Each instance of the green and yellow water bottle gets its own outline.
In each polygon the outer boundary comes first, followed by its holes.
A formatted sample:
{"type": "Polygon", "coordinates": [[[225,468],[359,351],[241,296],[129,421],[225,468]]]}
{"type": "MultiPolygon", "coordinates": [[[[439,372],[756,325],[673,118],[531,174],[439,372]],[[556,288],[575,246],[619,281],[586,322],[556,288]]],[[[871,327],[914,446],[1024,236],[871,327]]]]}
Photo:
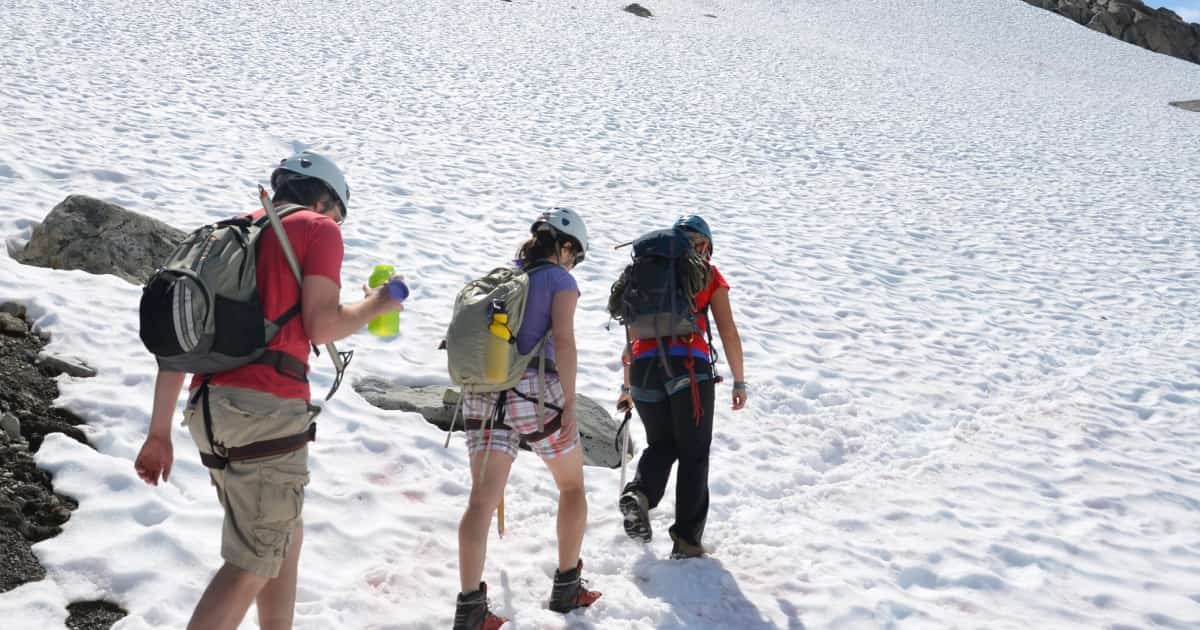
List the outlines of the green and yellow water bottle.
{"type": "Polygon", "coordinates": [[[488,341],[485,350],[485,378],[488,382],[497,384],[502,383],[508,379],[508,374],[510,345],[514,342],[512,332],[508,325],[508,314],[504,303],[498,300],[492,303],[490,321],[488,327],[490,333],[487,337],[488,341]]]}
{"type": "MultiPolygon", "coordinates": [[[[399,314],[396,310],[379,316],[371,320],[368,325],[369,332],[376,336],[387,337],[397,335],[399,326],[399,314]]],[[[368,283],[369,287],[377,287],[389,282],[395,272],[392,265],[377,265],[370,276],[368,283]]]]}

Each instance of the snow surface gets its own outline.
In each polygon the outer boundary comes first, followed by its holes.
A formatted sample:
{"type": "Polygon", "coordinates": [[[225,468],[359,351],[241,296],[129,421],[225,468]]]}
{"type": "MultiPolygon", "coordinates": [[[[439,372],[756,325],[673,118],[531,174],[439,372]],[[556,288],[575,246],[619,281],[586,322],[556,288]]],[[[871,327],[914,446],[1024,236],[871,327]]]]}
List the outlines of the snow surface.
{"type": "MultiPolygon", "coordinates": [[[[585,576],[605,595],[590,611],[563,617],[544,608],[554,567],[554,482],[534,456],[520,456],[507,491],[508,536],[491,540],[486,572],[495,608],[518,628],[1200,628],[1200,222],[1196,214],[1200,118],[1166,103],[1200,97],[1198,67],[1113,40],[1017,0],[780,1],[652,0],[653,20],[625,14],[622,1],[384,2],[373,0],[198,3],[16,0],[0,13],[0,236],[15,248],[67,193],[89,193],[185,229],[255,207],[255,188],[278,159],[301,147],[326,152],[345,167],[351,186],[343,297],[352,301],[375,263],[392,263],[414,286],[396,340],[358,334],[341,345],[358,351],[348,379],[376,376],[411,385],[445,383],[444,357],[436,348],[458,285],[510,255],[540,208],[568,204],[586,217],[595,247],[579,270],[580,391],[605,402],[616,397],[621,335],[604,327],[606,291],[628,254],[610,247],[690,211],[708,218],[745,346],[751,407],[735,415],[721,402],[712,457],[711,560],[669,561],[663,535],[645,548],[624,539],[616,506],[618,471],[589,468],[585,576]]],[[[104,597],[131,611],[117,629],[182,628],[219,560],[220,510],[185,429],[175,429],[176,465],[168,486],[147,487],[131,466],[148,422],[154,365],[136,337],[139,289],[115,277],[21,266],[0,252],[0,300],[27,301],[53,352],[82,356],[100,371],[95,379],[60,377],[61,403],[86,418],[94,451],[59,436],[49,437],[36,458],[81,505],[61,535],[33,547],[49,577],[0,595],[0,624],[9,629],[62,627],[67,602],[104,597]]],[[[451,622],[457,579],[456,529],[469,489],[465,450],[411,413],[379,411],[346,386],[327,407],[313,452],[296,622],[298,628],[442,628],[451,622]]],[[[655,531],[666,532],[674,505],[669,497],[654,515],[655,531]]],[[[312,391],[323,396],[332,372],[321,359],[312,391]]]]}

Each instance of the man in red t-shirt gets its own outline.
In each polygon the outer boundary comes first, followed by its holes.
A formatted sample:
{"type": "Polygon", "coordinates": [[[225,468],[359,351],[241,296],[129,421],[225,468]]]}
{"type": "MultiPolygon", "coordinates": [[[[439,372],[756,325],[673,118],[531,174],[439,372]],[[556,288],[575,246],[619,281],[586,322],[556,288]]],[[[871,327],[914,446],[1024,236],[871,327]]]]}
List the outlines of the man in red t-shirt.
{"type": "MultiPolygon", "coordinates": [[[[261,629],[291,628],[294,612],[299,551],[302,543],[302,514],[304,487],[308,483],[307,442],[312,439],[316,408],[311,406],[307,376],[309,345],[328,343],[348,336],[377,316],[403,308],[389,297],[386,284],[366,292],[364,300],[351,305],[340,305],[340,274],[344,249],[339,225],[345,220],[349,191],[342,173],[330,159],[305,150],[282,161],[271,176],[275,206],[302,205],[281,220],[301,271],[303,286],[299,286],[274,229],[264,232],[259,241],[256,282],[266,317],[275,321],[298,304],[301,316],[288,319],[266,348],[270,362],[256,362],[225,372],[204,376],[194,375],[184,419],[202,455],[224,511],[221,552],[225,562],[209,584],[194,611],[188,628],[236,628],[252,602],[256,603],[261,629]]],[[[161,370],[157,374],[149,433],[134,464],[139,477],[152,486],[168,478],[173,461],[170,423],[186,374],[161,370]]]]}

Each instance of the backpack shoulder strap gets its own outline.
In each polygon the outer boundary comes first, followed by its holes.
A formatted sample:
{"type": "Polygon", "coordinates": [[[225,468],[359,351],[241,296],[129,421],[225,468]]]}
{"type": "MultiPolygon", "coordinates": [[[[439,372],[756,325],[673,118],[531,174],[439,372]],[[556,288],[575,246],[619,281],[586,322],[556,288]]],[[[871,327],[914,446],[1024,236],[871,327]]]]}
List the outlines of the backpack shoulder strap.
{"type": "MultiPolygon", "coordinates": [[[[284,206],[277,211],[274,207],[264,187],[260,185],[259,190],[260,202],[266,213],[266,216],[275,232],[289,265],[292,270],[298,284],[302,287],[302,273],[294,251],[287,237],[286,232],[282,224],[281,213],[285,212],[290,213],[302,207],[293,205],[284,206]]],[[[337,373],[332,386],[326,397],[326,401],[332,397],[340,385],[347,363],[334,344],[331,342],[326,345],[327,352],[334,366],[337,373]]]]}
{"type": "Polygon", "coordinates": [[[710,365],[715,375],[716,365],[720,358],[713,342],[712,329],[712,322],[709,316],[709,309],[707,305],[703,310],[703,314],[705,323],[705,329],[709,351],[710,365]]]}
{"type": "MultiPolygon", "coordinates": [[[[296,204],[288,204],[275,208],[272,203],[272,209],[277,216],[281,219],[302,210],[308,210],[308,207],[296,204]]],[[[261,228],[272,222],[268,213],[254,221],[254,225],[261,228]]]]}
{"type": "Polygon", "coordinates": [[[545,371],[546,362],[545,355],[545,346],[550,334],[548,330],[539,343],[538,356],[538,385],[537,408],[537,425],[539,433],[545,430],[545,392],[546,388],[545,371]]]}

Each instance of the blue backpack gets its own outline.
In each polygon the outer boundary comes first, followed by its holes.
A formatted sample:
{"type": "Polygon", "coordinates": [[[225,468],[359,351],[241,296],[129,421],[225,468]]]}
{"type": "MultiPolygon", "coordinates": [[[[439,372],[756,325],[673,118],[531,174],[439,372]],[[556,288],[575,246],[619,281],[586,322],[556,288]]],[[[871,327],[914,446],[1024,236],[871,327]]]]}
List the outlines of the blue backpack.
{"type": "Polygon", "coordinates": [[[609,314],[627,328],[630,339],[684,338],[701,331],[696,318],[707,314],[697,314],[695,296],[706,287],[709,271],[707,262],[693,250],[686,232],[678,227],[648,232],[632,242],[632,263],[627,266],[612,287],[608,305],[609,314]]]}

